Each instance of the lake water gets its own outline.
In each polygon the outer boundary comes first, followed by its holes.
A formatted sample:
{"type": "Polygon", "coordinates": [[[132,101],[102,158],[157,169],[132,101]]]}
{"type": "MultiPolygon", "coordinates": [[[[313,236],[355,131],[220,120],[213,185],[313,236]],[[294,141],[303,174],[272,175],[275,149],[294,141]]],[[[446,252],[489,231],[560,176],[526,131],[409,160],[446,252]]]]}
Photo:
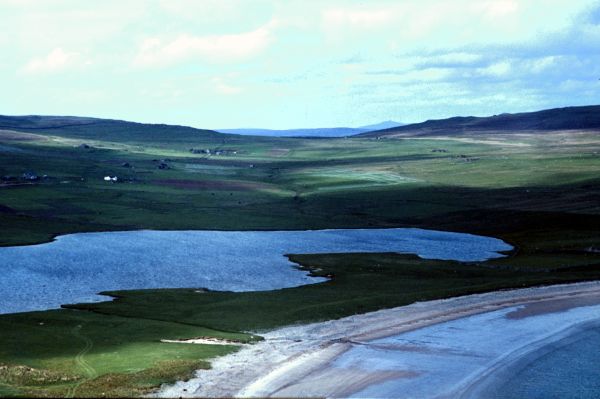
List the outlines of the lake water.
{"type": "Polygon", "coordinates": [[[207,288],[213,290],[244,291],[270,290],[320,282],[325,279],[309,277],[307,273],[296,268],[284,255],[289,254],[365,252],[395,252],[416,254],[422,258],[464,261],[477,261],[504,256],[499,253],[513,248],[499,239],[467,234],[416,229],[341,229],[343,230],[234,232],[212,231],[145,231],[83,233],[60,236],[53,242],[38,245],[0,248],[0,313],[9,313],[56,308],[65,303],[91,302],[108,299],[95,294],[102,291],[153,288],[207,288]]]}

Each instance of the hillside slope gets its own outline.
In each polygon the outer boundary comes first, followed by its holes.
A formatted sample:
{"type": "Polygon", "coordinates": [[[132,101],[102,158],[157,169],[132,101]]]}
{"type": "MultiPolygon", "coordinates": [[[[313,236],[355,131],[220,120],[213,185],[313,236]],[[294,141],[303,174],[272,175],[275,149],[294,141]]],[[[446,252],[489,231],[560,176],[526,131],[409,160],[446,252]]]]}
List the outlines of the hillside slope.
{"type": "Polygon", "coordinates": [[[13,130],[32,133],[54,135],[69,138],[89,140],[98,139],[119,142],[170,142],[187,141],[202,138],[219,138],[226,137],[225,135],[214,131],[176,125],[138,123],[119,120],[84,117],[62,116],[41,116],[37,115],[19,116],[8,116],[0,115],[0,130],[13,130]]]}
{"type": "Polygon", "coordinates": [[[506,113],[487,117],[454,117],[446,119],[434,120],[366,133],[359,135],[369,137],[429,135],[444,133],[499,132],[528,131],[577,130],[600,130],[600,106],[590,106],[571,107],[551,109],[533,112],[510,114],[506,113]]]}

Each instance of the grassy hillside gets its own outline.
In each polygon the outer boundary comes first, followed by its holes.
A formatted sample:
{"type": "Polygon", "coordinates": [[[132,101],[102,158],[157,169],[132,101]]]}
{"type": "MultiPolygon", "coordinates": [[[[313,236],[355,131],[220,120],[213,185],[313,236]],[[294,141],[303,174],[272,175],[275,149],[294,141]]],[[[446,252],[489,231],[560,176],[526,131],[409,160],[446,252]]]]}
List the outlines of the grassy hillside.
{"type": "Polygon", "coordinates": [[[0,316],[1,335],[0,348],[0,397],[13,393],[25,396],[67,397],[97,397],[106,396],[129,397],[139,395],[163,382],[189,378],[195,368],[208,368],[209,364],[205,359],[233,352],[237,347],[229,345],[190,345],[161,343],[160,339],[173,339],[208,336],[250,343],[254,339],[249,335],[224,332],[189,324],[156,321],[149,319],[122,317],[83,312],[61,310],[0,316]]]}
{"type": "Polygon", "coordinates": [[[549,131],[572,130],[600,130],[600,106],[582,106],[559,108],[532,112],[511,114],[507,113],[485,117],[455,117],[438,120],[429,120],[425,122],[413,124],[361,134],[361,136],[372,137],[380,137],[402,135],[429,135],[454,133],[489,132],[549,131]]]}
{"type": "Polygon", "coordinates": [[[441,137],[380,140],[366,138],[322,139],[259,138],[211,133],[201,134],[194,129],[180,135],[176,127],[162,131],[160,126],[134,125],[137,129],[113,128],[103,125],[68,127],[30,132],[0,131],[0,223],[0,246],[46,241],[57,234],[79,231],[150,228],[159,229],[287,229],[418,225],[429,226],[456,213],[476,211],[598,213],[598,203],[594,199],[599,190],[600,144],[596,132],[502,135],[479,137],[441,137]],[[39,180],[27,180],[22,177],[25,172],[35,172],[39,180]],[[118,183],[103,181],[107,175],[119,177],[118,183]]]}
{"type": "Polygon", "coordinates": [[[145,124],[116,120],[80,117],[56,116],[21,116],[17,117],[7,116],[0,116],[0,129],[12,131],[28,132],[46,136],[58,136],[64,138],[87,140],[99,140],[126,143],[169,143],[173,145],[184,142],[193,141],[201,138],[207,141],[216,143],[225,138],[230,137],[210,130],[204,130],[183,126],[156,124],[145,124]]]}

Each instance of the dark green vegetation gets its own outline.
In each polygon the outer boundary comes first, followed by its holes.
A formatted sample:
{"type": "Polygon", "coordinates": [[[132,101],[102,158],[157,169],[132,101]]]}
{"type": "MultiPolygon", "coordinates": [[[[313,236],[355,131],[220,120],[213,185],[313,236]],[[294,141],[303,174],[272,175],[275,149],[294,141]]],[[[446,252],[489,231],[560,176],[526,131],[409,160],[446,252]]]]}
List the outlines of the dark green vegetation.
{"type": "Polygon", "coordinates": [[[291,260],[297,262],[317,276],[334,276],[325,283],[272,291],[238,293],[211,292],[200,295],[193,290],[145,290],[107,293],[118,297],[118,301],[93,304],[74,305],[73,308],[126,317],[140,317],[197,324],[224,331],[259,331],[289,324],[320,321],[428,300],[508,288],[600,278],[600,257],[588,257],[589,264],[584,268],[568,267],[552,274],[542,271],[526,271],[516,272],[511,269],[494,268],[494,263],[469,264],[447,261],[424,260],[412,255],[385,254],[353,254],[291,255],[291,260]]]}
{"type": "Polygon", "coordinates": [[[363,136],[394,136],[408,133],[412,135],[430,135],[438,133],[447,133],[476,132],[481,133],[494,132],[552,131],[565,130],[585,130],[600,129],[600,106],[579,106],[544,110],[540,111],[512,114],[507,113],[486,117],[455,117],[438,120],[429,120],[425,122],[403,126],[390,128],[383,131],[362,133],[363,136]]]}
{"type": "MultiPolygon", "coordinates": [[[[476,264],[426,261],[390,254],[292,256],[315,274],[334,274],[332,282],[269,292],[237,293],[166,290],[119,292],[123,297],[114,302],[77,306],[73,309],[0,316],[0,395],[131,395],[141,393],[163,381],[187,377],[192,369],[207,366],[203,361],[235,347],[162,343],[158,340],[207,336],[244,340],[253,338],[236,332],[266,329],[291,323],[328,319],[422,300],[511,287],[594,279],[600,274],[600,134],[594,130],[554,130],[529,124],[526,131],[489,129],[483,134],[470,132],[468,124],[419,138],[419,128],[401,138],[301,139],[267,138],[228,135],[188,128],[80,118],[0,117],[0,198],[0,246],[43,242],[58,234],[81,231],[144,229],[289,229],[359,227],[421,227],[499,236],[517,247],[508,258],[476,264]],[[30,170],[41,178],[30,181],[21,177],[30,170]],[[116,184],[102,180],[107,175],[120,177],[116,184]]],[[[560,129],[585,126],[580,111],[594,120],[593,108],[551,115],[563,121],[560,129]]]]}

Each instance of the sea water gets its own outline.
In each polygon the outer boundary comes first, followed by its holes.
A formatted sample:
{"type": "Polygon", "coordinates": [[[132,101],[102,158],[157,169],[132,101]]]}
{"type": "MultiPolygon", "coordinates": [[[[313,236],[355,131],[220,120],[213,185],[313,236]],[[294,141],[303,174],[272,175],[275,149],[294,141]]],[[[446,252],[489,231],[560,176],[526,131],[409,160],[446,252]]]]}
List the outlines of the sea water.
{"type": "Polygon", "coordinates": [[[478,396],[493,399],[518,399],[525,398],[534,399],[557,398],[600,398],[600,319],[575,328],[566,336],[557,341],[541,347],[513,364],[507,365],[501,378],[495,377],[496,381],[477,393],[478,396]]]}
{"type": "Polygon", "coordinates": [[[510,318],[510,313],[523,309],[522,305],[465,317],[355,346],[334,361],[331,366],[342,369],[359,369],[369,373],[391,371],[410,372],[414,375],[373,384],[349,396],[360,398],[391,398],[395,397],[418,398],[442,397],[455,398],[519,399],[526,398],[600,398],[600,305],[596,304],[561,310],[552,310],[521,318],[510,318]]]}

